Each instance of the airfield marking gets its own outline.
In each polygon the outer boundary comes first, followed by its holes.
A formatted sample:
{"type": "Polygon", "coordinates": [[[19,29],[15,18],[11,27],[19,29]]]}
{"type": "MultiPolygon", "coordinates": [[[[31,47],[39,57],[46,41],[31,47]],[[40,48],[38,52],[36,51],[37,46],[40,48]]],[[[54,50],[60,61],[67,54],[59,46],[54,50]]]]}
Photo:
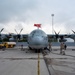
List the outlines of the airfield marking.
{"type": "Polygon", "coordinates": [[[38,52],[38,62],[37,69],[38,67],[37,74],[38,75],[40,75],[40,56],[38,52]]]}

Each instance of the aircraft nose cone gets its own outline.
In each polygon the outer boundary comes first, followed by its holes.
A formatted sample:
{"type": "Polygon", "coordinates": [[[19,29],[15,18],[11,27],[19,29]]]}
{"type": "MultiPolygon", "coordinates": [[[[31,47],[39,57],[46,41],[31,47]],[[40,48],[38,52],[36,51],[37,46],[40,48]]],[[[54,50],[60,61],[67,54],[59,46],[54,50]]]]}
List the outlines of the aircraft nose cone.
{"type": "Polygon", "coordinates": [[[42,44],[44,40],[43,39],[42,37],[34,37],[33,40],[34,44],[38,45],[42,44]]]}

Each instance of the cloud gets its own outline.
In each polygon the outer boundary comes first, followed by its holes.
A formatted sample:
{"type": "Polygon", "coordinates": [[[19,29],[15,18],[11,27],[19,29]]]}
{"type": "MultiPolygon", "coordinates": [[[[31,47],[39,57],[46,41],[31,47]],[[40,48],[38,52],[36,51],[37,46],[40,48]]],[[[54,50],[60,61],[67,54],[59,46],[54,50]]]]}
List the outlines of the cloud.
{"type": "Polygon", "coordinates": [[[75,20],[75,10],[73,9],[75,6],[75,2],[74,0],[70,1],[72,0],[42,0],[44,1],[38,0],[0,0],[0,27],[5,27],[5,28],[10,30],[8,31],[12,30],[14,33],[14,29],[17,29],[18,30],[22,28],[22,27],[26,30],[22,32],[24,33],[26,32],[30,31],[29,32],[34,29],[33,25],[35,24],[33,23],[41,23],[42,25],[42,29],[48,33],[51,33],[52,31],[52,19],[51,14],[54,14],[54,27],[57,32],[61,29],[62,31],[62,33],[67,32],[68,32],[68,28],[70,31],[71,27],[73,29],[75,29],[74,26],[75,22],[74,24],[75,20]],[[10,28],[12,27],[13,29],[10,28]],[[29,28],[30,26],[30,30],[29,28]],[[62,30],[61,28],[62,26],[62,30]],[[48,28],[48,32],[47,30],[48,28]]]}
{"type": "Polygon", "coordinates": [[[0,21],[1,23],[10,21],[16,17],[16,19],[22,19],[22,16],[24,20],[25,18],[28,18],[26,17],[26,14],[28,10],[32,10],[35,9],[36,6],[37,4],[35,0],[4,0],[2,1],[2,0],[0,1],[0,21]],[[23,16],[25,16],[23,17],[23,16]],[[24,17],[25,17],[25,18],[24,17]]]}

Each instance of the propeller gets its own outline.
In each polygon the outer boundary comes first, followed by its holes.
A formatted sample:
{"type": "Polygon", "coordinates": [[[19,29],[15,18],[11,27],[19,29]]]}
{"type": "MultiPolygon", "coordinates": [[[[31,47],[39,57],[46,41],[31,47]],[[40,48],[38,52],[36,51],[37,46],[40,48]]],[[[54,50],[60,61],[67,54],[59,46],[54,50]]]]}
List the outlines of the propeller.
{"type": "Polygon", "coordinates": [[[75,35],[75,31],[73,30],[72,31],[75,35]]]}
{"type": "Polygon", "coordinates": [[[57,33],[54,29],[56,39],[57,39],[59,38],[59,34],[61,30],[57,33]]]}
{"type": "Polygon", "coordinates": [[[21,34],[21,33],[23,29],[24,28],[21,29],[19,34],[21,34]]]}
{"type": "Polygon", "coordinates": [[[56,40],[59,38],[61,39],[58,41],[63,42],[65,41],[64,36],[66,35],[59,35],[59,34],[61,30],[57,33],[54,29],[56,40]]]}
{"type": "Polygon", "coordinates": [[[3,27],[0,32],[1,33],[4,29],[3,27]]]}
{"type": "Polygon", "coordinates": [[[18,35],[18,33],[15,28],[15,31],[18,35]]]}
{"type": "Polygon", "coordinates": [[[19,33],[18,33],[16,29],[15,28],[15,32],[17,33],[17,38],[20,40],[21,35],[20,35],[23,29],[24,28],[22,28],[19,33]]]}
{"type": "Polygon", "coordinates": [[[1,38],[1,33],[4,29],[3,27],[0,31],[0,40],[1,38]]]}

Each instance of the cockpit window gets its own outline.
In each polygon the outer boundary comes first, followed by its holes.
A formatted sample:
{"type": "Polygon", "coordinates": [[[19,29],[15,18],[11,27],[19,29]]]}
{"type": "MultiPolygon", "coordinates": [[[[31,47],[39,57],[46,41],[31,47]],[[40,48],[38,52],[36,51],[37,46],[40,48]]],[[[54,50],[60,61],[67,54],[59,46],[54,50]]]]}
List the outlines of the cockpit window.
{"type": "Polygon", "coordinates": [[[33,35],[38,36],[40,35],[41,36],[46,36],[46,34],[41,30],[35,30],[31,32],[31,36],[35,36],[33,35]]]}
{"type": "Polygon", "coordinates": [[[34,35],[36,32],[37,31],[32,31],[31,34],[31,36],[35,36],[34,35]]]}

